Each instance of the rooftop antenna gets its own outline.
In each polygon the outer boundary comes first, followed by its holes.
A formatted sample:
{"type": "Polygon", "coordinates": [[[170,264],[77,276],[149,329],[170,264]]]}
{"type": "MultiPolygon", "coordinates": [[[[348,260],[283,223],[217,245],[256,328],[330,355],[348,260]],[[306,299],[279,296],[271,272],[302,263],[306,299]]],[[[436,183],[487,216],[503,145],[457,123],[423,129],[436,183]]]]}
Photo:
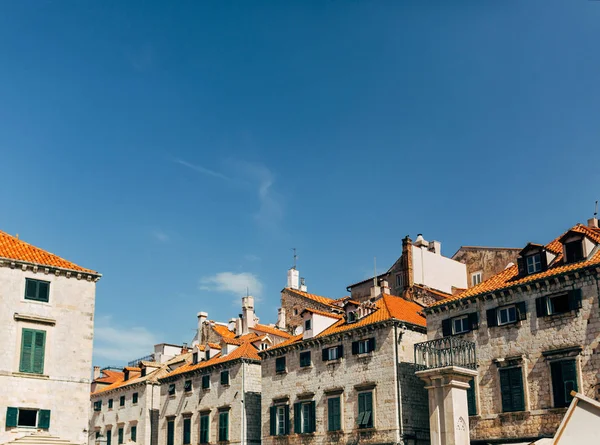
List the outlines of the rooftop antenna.
{"type": "Polygon", "coordinates": [[[247,298],[249,295],[249,288],[250,287],[246,286],[247,296],[246,294],[247,298]]]}
{"type": "Polygon", "coordinates": [[[596,218],[598,213],[598,200],[596,200],[595,203],[595,207],[594,218],[596,218]]]}
{"type": "Polygon", "coordinates": [[[296,252],[296,248],[292,248],[292,249],[294,253],[293,258],[294,261],[293,265],[293,269],[296,269],[297,265],[297,259],[298,257],[296,252]]]}
{"type": "Polygon", "coordinates": [[[376,261],[376,257],[374,257],[374,276],[373,280],[374,286],[375,288],[377,285],[377,276],[376,261]]]}

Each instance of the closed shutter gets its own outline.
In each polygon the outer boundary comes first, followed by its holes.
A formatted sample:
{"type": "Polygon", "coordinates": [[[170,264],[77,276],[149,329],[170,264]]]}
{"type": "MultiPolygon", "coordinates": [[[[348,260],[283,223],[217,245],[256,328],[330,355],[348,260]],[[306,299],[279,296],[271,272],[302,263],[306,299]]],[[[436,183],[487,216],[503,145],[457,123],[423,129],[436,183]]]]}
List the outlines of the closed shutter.
{"type": "Polygon", "coordinates": [[[276,411],[277,407],[272,405],[269,409],[270,413],[270,435],[272,436],[276,435],[277,431],[276,430],[277,423],[276,422],[276,411]]]}
{"type": "Polygon", "coordinates": [[[51,410],[42,410],[44,409],[38,411],[38,428],[43,429],[49,429],[50,425],[51,410]]]}
{"type": "Polygon", "coordinates": [[[540,254],[541,271],[545,271],[547,268],[547,254],[545,250],[541,251],[540,250],[539,256],[540,254]]]}
{"type": "Polygon", "coordinates": [[[34,335],[34,331],[29,329],[23,329],[22,333],[21,356],[19,372],[32,372],[32,361],[34,345],[33,346],[34,335]]]}
{"type": "Polygon", "coordinates": [[[299,403],[295,403],[294,406],[294,432],[298,434],[302,433],[301,416],[301,404],[299,403]]]}
{"type": "Polygon", "coordinates": [[[200,443],[207,443],[209,442],[208,438],[209,416],[207,415],[202,415],[200,418],[200,443]]]}
{"type": "Polygon", "coordinates": [[[43,374],[44,366],[45,344],[45,331],[35,331],[34,340],[33,363],[33,373],[43,374]]]}
{"type": "Polygon", "coordinates": [[[339,345],[338,347],[337,345],[338,351],[338,358],[342,358],[343,356],[343,345],[339,345]]]}
{"type": "Polygon", "coordinates": [[[521,321],[526,320],[527,318],[526,306],[526,302],[522,302],[516,303],[517,319],[521,321]]]}
{"type": "Polygon", "coordinates": [[[341,429],[340,404],[340,398],[336,397],[328,399],[328,431],[337,431],[341,429]]]}
{"type": "Polygon", "coordinates": [[[359,343],[358,341],[354,341],[353,343],[352,341],[352,354],[355,355],[359,354],[359,343]]]}
{"type": "Polygon", "coordinates": [[[523,387],[522,368],[512,368],[510,373],[512,396],[513,411],[524,411],[524,392],[523,387]]]}
{"type": "Polygon", "coordinates": [[[497,315],[497,311],[495,307],[494,309],[489,309],[486,311],[486,315],[488,327],[494,327],[498,325],[497,315]]]}
{"type": "Polygon", "coordinates": [[[510,381],[510,377],[509,370],[499,370],[500,380],[501,393],[502,409],[503,412],[508,412],[513,411],[512,406],[511,386],[510,381]]]}
{"type": "Polygon", "coordinates": [[[572,310],[576,310],[581,308],[582,306],[582,290],[580,289],[574,289],[569,291],[569,309],[572,310]]]}
{"type": "Polygon", "coordinates": [[[175,421],[171,420],[167,422],[167,445],[174,445],[174,422],[175,421]]]}
{"type": "Polygon", "coordinates": [[[41,301],[45,301],[46,303],[49,299],[49,282],[39,281],[38,284],[38,299],[41,301]]]}
{"type": "Polygon", "coordinates": [[[13,407],[9,407],[7,408],[6,421],[6,427],[16,427],[17,425],[18,413],[18,408],[13,407]]]}
{"type": "Polygon", "coordinates": [[[137,428],[136,426],[132,426],[131,429],[131,441],[136,442],[137,440],[137,428]]]}
{"type": "Polygon", "coordinates": [[[518,257],[517,259],[518,271],[520,276],[526,276],[527,274],[527,272],[525,260],[523,257],[518,257]]]}
{"type": "Polygon", "coordinates": [[[373,337],[368,340],[369,348],[369,352],[371,352],[375,350],[375,338],[373,337]]]}
{"type": "Polygon", "coordinates": [[[310,401],[309,420],[309,433],[315,432],[316,428],[316,405],[315,401],[310,401]]]}
{"type": "Polygon", "coordinates": [[[26,280],[26,293],[25,298],[28,299],[36,300],[37,298],[37,282],[33,280],[27,279],[26,280]]]}
{"type": "Polygon", "coordinates": [[[106,432],[107,440],[106,444],[109,445],[113,444],[112,443],[112,430],[107,430],[106,432]]]}
{"type": "Polygon", "coordinates": [[[124,432],[123,428],[119,428],[118,431],[118,445],[123,444],[124,440],[124,432]]]}
{"type": "Polygon", "coordinates": [[[536,299],[536,313],[537,317],[543,317],[548,315],[548,312],[547,297],[540,297],[536,299]]]}
{"type": "Polygon", "coordinates": [[[565,401],[566,407],[570,404],[573,398],[571,395],[572,391],[578,392],[577,378],[576,365],[576,360],[567,360],[562,362],[562,370],[564,386],[565,401]]]}
{"type": "Polygon", "coordinates": [[[285,414],[284,416],[285,422],[284,420],[285,426],[285,434],[288,435],[289,435],[290,431],[290,407],[289,405],[285,405],[285,411],[284,409],[285,414]]]}
{"type": "Polygon", "coordinates": [[[469,416],[473,416],[477,414],[476,400],[475,385],[475,380],[474,378],[469,381],[469,389],[468,387],[467,392],[468,412],[469,416]]]}
{"type": "Polygon", "coordinates": [[[442,320],[442,332],[444,337],[452,335],[452,319],[449,318],[447,319],[442,320]]]}
{"type": "Polygon", "coordinates": [[[479,321],[479,316],[477,312],[475,312],[468,314],[469,324],[469,326],[470,330],[474,330],[478,329],[479,321]]]}
{"type": "Polygon", "coordinates": [[[184,418],[183,423],[183,444],[186,445],[191,443],[191,418],[187,417],[189,418],[184,418]]]}
{"type": "Polygon", "coordinates": [[[322,350],[322,360],[324,361],[328,361],[328,348],[326,348],[322,350]]]}

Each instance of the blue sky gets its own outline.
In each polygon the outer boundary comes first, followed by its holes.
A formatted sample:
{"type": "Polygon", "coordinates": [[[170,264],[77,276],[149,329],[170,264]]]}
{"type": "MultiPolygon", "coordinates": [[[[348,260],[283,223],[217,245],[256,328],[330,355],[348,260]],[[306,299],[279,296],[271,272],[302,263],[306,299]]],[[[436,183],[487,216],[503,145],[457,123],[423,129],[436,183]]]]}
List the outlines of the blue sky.
{"type": "Polygon", "coordinates": [[[443,254],[450,255],[461,245],[523,246],[527,241],[545,242],[572,225],[590,217],[599,194],[600,130],[600,2],[579,0],[499,1],[403,1],[126,2],[28,1],[0,3],[0,171],[1,229],[103,274],[97,289],[95,363],[114,365],[147,353],[154,342],[182,342],[191,340],[198,310],[223,321],[237,314],[246,283],[258,299],[257,312],[263,322],[275,322],[279,294],[292,261],[291,247],[298,248],[300,272],[313,292],[334,297],[344,296],[346,285],[369,276],[375,255],[382,272],[400,253],[402,238],[408,234],[442,241],[443,254]]]}

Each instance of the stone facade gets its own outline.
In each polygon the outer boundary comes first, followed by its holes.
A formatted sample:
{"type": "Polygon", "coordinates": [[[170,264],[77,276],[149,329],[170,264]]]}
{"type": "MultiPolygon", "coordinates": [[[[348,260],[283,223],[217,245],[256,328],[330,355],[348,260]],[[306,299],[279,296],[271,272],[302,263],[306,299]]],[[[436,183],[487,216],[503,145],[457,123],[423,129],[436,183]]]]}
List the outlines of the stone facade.
{"type": "Polygon", "coordinates": [[[528,285],[475,298],[468,298],[443,308],[431,308],[427,310],[428,337],[432,339],[441,338],[443,334],[442,326],[443,320],[475,312],[479,314],[479,327],[470,332],[456,336],[476,343],[479,374],[475,391],[477,415],[470,417],[472,443],[482,440],[551,437],[558,427],[567,409],[553,405],[553,389],[550,366],[555,361],[572,357],[576,362],[578,391],[589,397],[600,399],[600,355],[597,342],[600,337],[599,288],[598,269],[589,269],[584,271],[541,280],[528,285]],[[512,367],[522,367],[525,409],[518,412],[503,412],[500,384],[499,370],[512,367]],[[558,294],[574,289],[581,289],[581,308],[554,315],[540,317],[536,316],[536,298],[558,294]],[[509,325],[489,327],[486,314],[489,309],[524,302],[526,309],[525,319],[509,325]]]}
{"type": "Polygon", "coordinates": [[[468,266],[467,267],[468,286],[471,287],[476,284],[478,280],[483,281],[488,279],[505,269],[510,263],[516,264],[518,255],[521,249],[517,248],[502,248],[490,247],[468,246],[462,246],[451,258],[468,266]],[[481,274],[480,278],[475,277],[476,274],[481,274]]]}
{"type": "Polygon", "coordinates": [[[294,289],[286,288],[281,291],[281,306],[285,311],[286,328],[287,332],[294,334],[297,327],[302,325],[302,319],[301,314],[304,309],[314,309],[329,312],[335,304],[335,300],[306,293],[294,289]]]}
{"type": "Polygon", "coordinates": [[[31,433],[33,428],[13,427],[6,426],[9,409],[32,410],[37,411],[37,426],[40,427],[41,410],[49,410],[49,428],[42,428],[47,433],[77,443],[88,443],[88,414],[96,282],[101,276],[95,273],[83,273],[13,261],[1,260],[0,265],[0,444],[31,433]],[[22,345],[24,329],[45,332],[41,372],[21,372],[22,345]],[[49,283],[49,297],[47,302],[25,299],[26,287],[26,278],[49,283]]]}
{"type": "Polygon", "coordinates": [[[191,418],[190,443],[200,443],[200,415],[209,414],[209,443],[217,443],[219,431],[219,413],[225,411],[229,412],[228,443],[237,443],[256,445],[261,443],[260,418],[261,368],[258,361],[243,359],[211,366],[161,379],[160,394],[159,443],[167,444],[168,421],[174,421],[174,445],[183,445],[183,431],[184,419],[191,418]],[[229,385],[221,385],[221,374],[224,370],[229,372],[229,385]],[[201,388],[203,375],[209,375],[210,387],[206,389],[201,388]],[[187,379],[192,381],[191,390],[187,392],[183,389],[187,379]],[[175,384],[175,395],[169,395],[170,384],[175,384]]]}
{"type": "Polygon", "coordinates": [[[336,443],[353,444],[358,442],[370,444],[399,443],[401,439],[407,444],[429,444],[427,395],[423,383],[415,375],[413,360],[413,343],[425,340],[424,329],[416,327],[402,329],[399,323],[390,321],[374,326],[353,329],[342,334],[311,339],[261,352],[262,362],[262,445],[301,445],[336,443]],[[294,403],[315,401],[315,427],[312,433],[297,433],[294,429],[294,403]],[[270,435],[271,407],[282,404],[288,405],[290,412],[289,435],[270,435]],[[359,429],[357,425],[359,392],[373,391],[373,428],[359,429]],[[328,432],[328,399],[332,396],[339,396],[341,400],[341,431],[328,432]],[[352,354],[352,341],[375,338],[376,350],[365,354],[352,354]],[[343,358],[331,361],[322,361],[322,349],[339,345],[343,346],[343,358]],[[300,353],[309,351],[311,356],[310,366],[300,367],[300,353]],[[285,357],[286,372],[276,372],[276,362],[279,357],[285,357]]]}

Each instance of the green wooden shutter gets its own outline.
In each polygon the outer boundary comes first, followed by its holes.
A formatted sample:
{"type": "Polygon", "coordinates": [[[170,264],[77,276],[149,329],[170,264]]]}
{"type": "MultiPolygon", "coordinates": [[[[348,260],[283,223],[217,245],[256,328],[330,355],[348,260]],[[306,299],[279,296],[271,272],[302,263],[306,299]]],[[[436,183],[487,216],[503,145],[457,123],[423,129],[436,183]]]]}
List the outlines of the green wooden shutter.
{"type": "Polygon", "coordinates": [[[582,305],[582,290],[580,289],[574,289],[570,291],[569,292],[569,308],[570,310],[574,310],[581,309],[582,305]]]}
{"type": "Polygon", "coordinates": [[[171,420],[167,422],[167,445],[174,445],[174,422],[175,421],[171,420]]]}
{"type": "Polygon", "coordinates": [[[477,312],[473,312],[468,314],[469,326],[469,330],[474,330],[478,329],[479,321],[479,315],[477,312]]]}
{"type": "Polygon", "coordinates": [[[562,367],[560,362],[551,363],[551,376],[553,389],[553,393],[554,407],[565,407],[565,402],[563,382],[562,367]]]}
{"type": "Polygon", "coordinates": [[[452,335],[452,319],[449,318],[447,319],[442,320],[442,333],[444,337],[452,335]]]}
{"type": "Polygon", "coordinates": [[[270,435],[273,436],[277,434],[276,427],[276,411],[277,407],[272,405],[269,409],[270,413],[270,435]]]}
{"type": "Polygon", "coordinates": [[[17,425],[18,413],[18,408],[13,407],[9,407],[7,408],[6,421],[6,427],[16,427],[17,425]]]}
{"type": "Polygon", "coordinates": [[[562,397],[564,406],[568,406],[571,402],[573,398],[570,393],[573,391],[578,391],[577,379],[576,364],[576,360],[566,360],[559,363],[561,368],[562,380],[560,389],[562,393],[562,397]]]}
{"type": "Polygon", "coordinates": [[[124,440],[124,430],[123,428],[119,428],[118,431],[118,445],[123,444],[124,440]]]}
{"type": "Polygon", "coordinates": [[[486,315],[488,327],[494,327],[498,325],[497,314],[495,307],[494,309],[489,309],[486,311],[486,315]]]}
{"type": "Polygon", "coordinates": [[[191,418],[188,417],[183,419],[183,444],[186,445],[191,443],[191,418]]]}
{"type": "Polygon", "coordinates": [[[135,426],[131,426],[131,441],[136,442],[137,440],[137,427],[135,426]]]}
{"type": "Polygon", "coordinates": [[[511,368],[510,371],[510,380],[512,396],[512,405],[513,411],[524,411],[524,392],[523,387],[522,368],[511,368]]]}
{"type": "Polygon", "coordinates": [[[42,281],[38,281],[38,289],[37,296],[38,300],[46,302],[50,301],[49,300],[49,283],[47,282],[42,281]]]}
{"type": "Polygon", "coordinates": [[[49,429],[50,425],[50,421],[51,411],[49,410],[40,410],[38,413],[38,428],[45,429],[49,429]]]}
{"type": "Polygon", "coordinates": [[[37,285],[36,281],[28,279],[26,279],[26,291],[25,298],[28,299],[37,299],[37,285]]]}
{"type": "Polygon", "coordinates": [[[30,329],[22,329],[21,357],[19,370],[22,372],[26,372],[31,373],[33,368],[32,367],[32,361],[34,345],[33,346],[34,335],[34,331],[30,329]]]}
{"type": "Polygon", "coordinates": [[[33,363],[32,365],[33,373],[43,374],[44,367],[45,345],[45,341],[46,331],[35,331],[34,340],[33,363]]]}
{"type": "Polygon", "coordinates": [[[500,380],[501,393],[502,407],[502,412],[508,412],[513,411],[512,407],[512,403],[511,390],[509,370],[499,370],[500,380]]]}
{"type": "Polygon", "coordinates": [[[469,387],[467,390],[468,412],[469,416],[473,416],[477,414],[476,400],[475,385],[475,380],[474,378],[469,381],[469,387]]]}
{"type": "Polygon", "coordinates": [[[328,431],[335,431],[334,426],[334,403],[335,398],[329,398],[328,401],[328,410],[327,408],[328,416],[328,431]]]}
{"type": "Polygon", "coordinates": [[[315,432],[316,428],[316,405],[315,401],[310,401],[309,418],[309,431],[310,433],[315,432]]]}
{"type": "Polygon", "coordinates": [[[294,403],[294,432],[298,434],[298,433],[302,433],[301,416],[301,404],[299,403],[294,403]]]}
{"type": "Polygon", "coordinates": [[[372,392],[367,392],[369,393],[364,393],[366,394],[365,401],[366,413],[364,421],[365,425],[369,428],[373,426],[374,422],[373,414],[372,397],[372,392]]]}
{"type": "Polygon", "coordinates": [[[107,445],[111,445],[112,443],[112,429],[111,431],[110,429],[106,431],[107,442],[107,445]]]}
{"type": "Polygon", "coordinates": [[[207,415],[202,415],[200,418],[200,443],[208,443],[208,436],[209,416],[207,415]]]}
{"type": "Polygon", "coordinates": [[[537,317],[543,317],[548,315],[548,312],[547,297],[540,297],[536,299],[536,313],[537,317]]]}
{"type": "Polygon", "coordinates": [[[289,405],[285,405],[285,433],[287,436],[290,432],[290,407],[289,405]]]}
{"type": "Polygon", "coordinates": [[[517,319],[518,320],[522,321],[527,319],[526,302],[522,301],[524,302],[520,302],[516,303],[517,319]]]}

